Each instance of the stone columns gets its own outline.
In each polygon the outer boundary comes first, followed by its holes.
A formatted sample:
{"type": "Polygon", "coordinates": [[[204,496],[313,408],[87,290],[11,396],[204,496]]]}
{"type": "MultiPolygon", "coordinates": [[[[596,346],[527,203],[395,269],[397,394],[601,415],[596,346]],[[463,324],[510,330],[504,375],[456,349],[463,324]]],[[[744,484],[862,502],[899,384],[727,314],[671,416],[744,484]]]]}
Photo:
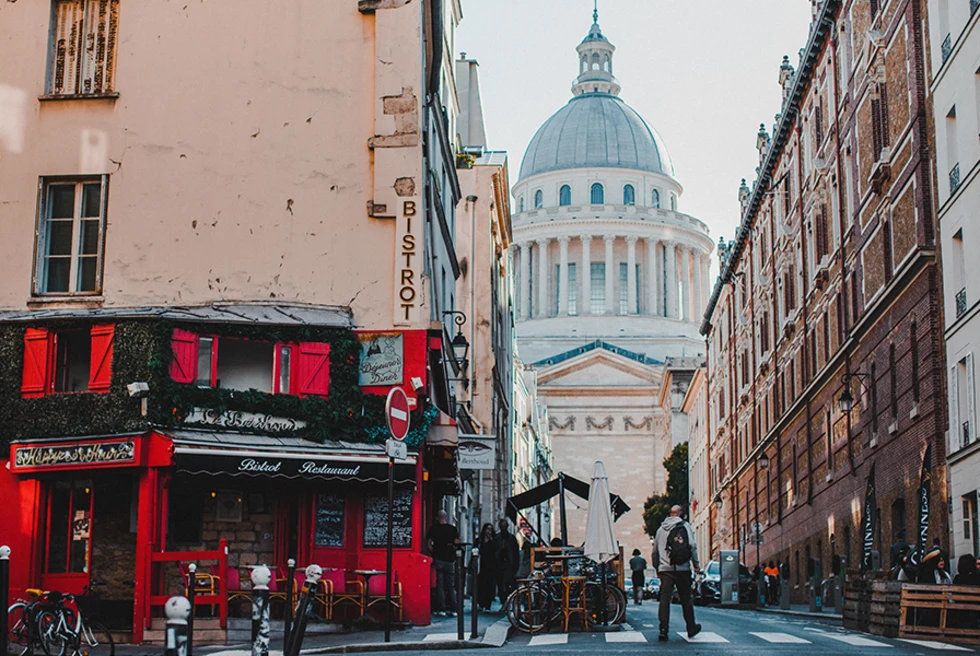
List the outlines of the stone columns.
{"type": "Polygon", "coordinates": [[[605,251],[605,314],[615,314],[616,305],[614,295],[615,285],[614,287],[616,273],[614,270],[614,244],[616,237],[613,235],[604,235],[605,251]]]}
{"type": "Polygon", "coordinates": [[[694,321],[700,322],[704,309],[704,294],[702,273],[703,265],[703,261],[701,253],[696,250],[692,250],[693,264],[693,272],[694,321]]]}
{"type": "Polygon", "coordinates": [[[669,318],[678,318],[678,302],[677,269],[676,244],[673,242],[665,242],[665,248],[666,302],[666,316],[669,318]]]}
{"type": "Polygon", "coordinates": [[[679,261],[680,279],[682,298],[681,309],[682,307],[681,318],[685,321],[691,321],[692,309],[691,286],[691,250],[685,246],[679,246],[679,261]]]}
{"type": "Polygon", "coordinates": [[[524,242],[519,245],[520,251],[520,289],[519,293],[520,303],[520,319],[525,320],[530,319],[531,300],[530,289],[530,274],[531,276],[530,262],[531,242],[524,242]]]}
{"type": "Polygon", "coordinates": [[[628,236],[626,239],[628,249],[627,254],[627,279],[628,283],[627,306],[627,315],[637,314],[638,281],[636,273],[636,245],[638,238],[635,236],[628,236]]]}
{"type": "Polygon", "coordinates": [[[581,293],[579,297],[577,310],[579,315],[587,314],[591,314],[591,249],[592,235],[582,235],[580,238],[582,246],[581,265],[581,270],[577,278],[581,281],[581,293]]]}
{"type": "Polygon", "coordinates": [[[548,256],[549,238],[542,238],[537,240],[539,252],[538,300],[537,317],[541,318],[545,318],[549,316],[549,309],[548,305],[549,293],[548,275],[549,271],[548,256]]]}
{"type": "Polygon", "coordinates": [[[566,235],[558,238],[560,249],[559,272],[559,286],[558,315],[563,317],[568,316],[569,294],[568,249],[570,238],[566,235]]]}
{"type": "Polygon", "coordinates": [[[657,251],[659,247],[659,243],[656,239],[650,238],[645,239],[647,255],[647,275],[649,288],[648,295],[648,304],[647,315],[652,316],[657,316],[659,312],[658,302],[659,298],[657,283],[658,279],[657,272],[657,251]]]}

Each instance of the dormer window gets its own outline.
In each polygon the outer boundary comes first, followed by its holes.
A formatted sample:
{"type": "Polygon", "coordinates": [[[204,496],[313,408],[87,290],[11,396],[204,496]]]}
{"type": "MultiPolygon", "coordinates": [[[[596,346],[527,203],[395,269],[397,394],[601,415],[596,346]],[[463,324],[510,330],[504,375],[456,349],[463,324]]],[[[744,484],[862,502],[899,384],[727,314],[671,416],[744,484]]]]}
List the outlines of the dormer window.
{"type": "Polygon", "coordinates": [[[624,205],[630,206],[635,205],[635,190],[633,186],[628,184],[624,186],[623,193],[623,201],[624,205]]]}
{"type": "Polygon", "coordinates": [[[571,190],[569,185],[562,185],[559,192],[559,206],[567,206],[571,205],[571,190]]]}
{"type": "Polygon", "coordinates": [[[591,204],[596,205],[600,205],[604,204],[604,190],[602,184],[598,183],[594,183],[591,187],[591,204]]]}

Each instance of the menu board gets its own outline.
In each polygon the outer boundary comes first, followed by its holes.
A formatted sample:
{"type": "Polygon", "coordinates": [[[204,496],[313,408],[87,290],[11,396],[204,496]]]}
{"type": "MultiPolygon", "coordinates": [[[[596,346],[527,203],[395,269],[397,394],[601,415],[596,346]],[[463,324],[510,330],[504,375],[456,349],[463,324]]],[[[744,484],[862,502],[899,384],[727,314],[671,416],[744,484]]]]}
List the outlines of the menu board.
{"type": "Polygon", "coordinates": [[[315,547],[342,547],[344,543],[345,505],[346,500],[344,495],[331,493],[318,493],[317,498],[315,521],[315,547]]]}
{"type": "MultiPolygon", "coordinates": [[[[388,501],[387,494],[376,496],[365,496],[364,546],[382,548],[386,546],[387,540],[388,501]]],[[[412,546],[412,501],[413,491],[409,489],[396,489],[394,493],[393,506],[393,546],[406,548],[412,546]]]]}

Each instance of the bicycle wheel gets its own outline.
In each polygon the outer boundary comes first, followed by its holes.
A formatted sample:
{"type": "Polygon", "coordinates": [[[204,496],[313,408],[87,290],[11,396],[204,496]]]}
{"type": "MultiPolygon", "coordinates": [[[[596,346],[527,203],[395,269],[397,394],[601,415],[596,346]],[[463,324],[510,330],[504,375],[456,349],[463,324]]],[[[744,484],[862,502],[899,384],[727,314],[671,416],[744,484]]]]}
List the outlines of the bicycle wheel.
{"type": "Polygon", "coordinates": [[[35,621],[36,638],[45,656],[64,656],[71,640],[61,629],[61,616],[58,611],[42,610],[35,615],[35,621]]]}
{"type": "Polygon", "coordinates": [[[590,624],[615,623],[623,621],[625,617],[626,601],[624,593],[614,585],[606,585],[605,598],[603,604],[602,587],[601,583],[591,583],[587,586],[586,595],[586,601],[587,617],[590,624]]]}
{"type": "Polygon", "coordinates": [[[523,632],[534,633],[545,628],[551,615],[550,608],[550,602],[547,595],[537,586],[532,585],[519,588],[510,595],[505,603],[505,607],[508,618],[513,627],[523,632]]]}
{"type": "Polygon", "coordinates": [[[74,648],[74,652],[73,656],[114,656],[115,651],[113,638],[108,630],[101,623],[85,623],[78,635],[78,641],[74,648]]]}
{"type": "Polygon", "coordinates": [[[8,610],[8,643],[10,652],[19,656],[27,652],[28,644],[31,638],[30,629],[30,620],[29,607],[27,604],[18,602],[10,606],[8,610]]]}

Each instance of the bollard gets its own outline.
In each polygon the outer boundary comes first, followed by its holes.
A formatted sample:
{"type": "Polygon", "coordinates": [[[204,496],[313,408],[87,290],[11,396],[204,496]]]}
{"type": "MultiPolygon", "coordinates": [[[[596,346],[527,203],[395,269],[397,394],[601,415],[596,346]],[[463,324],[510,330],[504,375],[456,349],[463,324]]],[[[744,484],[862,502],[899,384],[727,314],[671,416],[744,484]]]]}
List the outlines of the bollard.
{"type": "Polygon", "coordinates": [[[197,566],[195,562],[188,565],[188,579],[189,583],[187,587],[187,599],[189,603],[189,613],[187,623],[187,656],[192,656],[195,607],[196,583],[196,572],[197,566]]]}
{"type": "Polygon", "coordinates": [[[287,560],[287,576],[285,593],[286,599],[284,614],[284,640],[283,647],[284,653],[288,645],[293,615],[293,603],[294,577],[296,562],[292,557],[287,560]]]}
{"type": "Polygon", "coordinates": [[[252,641],[251,656],[268,656],[271,630],[270,626],[269,585],[272,577],[270,569],[264,565],[259,565],[251,570],[252,592],[252,629],[251,633],[252,641]]]}
{"type": "Polygon", "coordinates": [[[188,600],[181,596],[174,596],[167,601],[164,609],[166,617],[165,656],[187,656],[187,620],[190,608],[188,600]]]}
{"type": "Polygon", "coordinates": [[[322,575],[322,568],[314,564],[308,566],[305,571],[306,578],[297,608],[295,625],[291,632],[290,639],[283,656],[298,656],[301,649],[305,633],[310,608],[315,597],[316,587],[322,575]]]}
{"type": "Polygon", "coordinates": [[[8,615],[6,610],[9,606],[9,570],[11,549],[5,545],[0,547],[0,603],[2,603],[0,615],[0,654],[5,655],[8,653],[9,632],[8,621],[8,615]]]}
{"type": "Polygon", "coordinates": [[[455,572],[456,604],[457,628],[457,639],[460,641],[464,640],[465,623],[463,609],[464,605],[463,594],[463,584],[464,578],[462,569],[463,557],[462,559],[463,550],[462,545],[456,545],[455,572]]]}
{"type": "Polygon", "coordinates": [[[791,590],[790,581],[786,578],[780,577],[780,609],[785,610],[790,610],[790,600],[791,590]]]}
{"type": "Polygon", "coordinates": [[[471,632],[470,639],[474,640],[478,638],[478,623],[479,601],[479,561],[480,551],[478,547],[474,546],[471,553],[471,563],[470,568],[472,577],[471,596],[471,632]]]}

